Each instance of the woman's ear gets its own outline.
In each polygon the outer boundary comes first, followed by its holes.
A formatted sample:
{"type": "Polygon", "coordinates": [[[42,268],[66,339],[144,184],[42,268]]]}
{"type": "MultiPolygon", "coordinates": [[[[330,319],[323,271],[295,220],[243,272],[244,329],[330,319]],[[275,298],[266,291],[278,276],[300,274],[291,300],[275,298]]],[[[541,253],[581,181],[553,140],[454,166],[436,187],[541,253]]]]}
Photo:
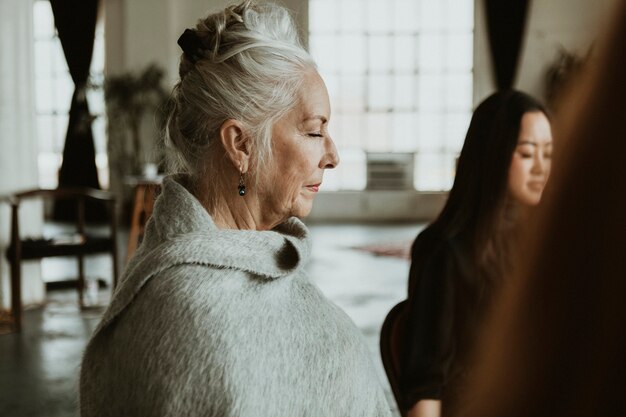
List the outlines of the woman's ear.
{"type": "Polygon", "coordinates": [[[248,138],[245,134],[242,124],[238,120],[232,119],[228,119],[220,126],[220,139],[227,155],[237,170],[243,173],[247,172],[250,158],[248,138]]]}

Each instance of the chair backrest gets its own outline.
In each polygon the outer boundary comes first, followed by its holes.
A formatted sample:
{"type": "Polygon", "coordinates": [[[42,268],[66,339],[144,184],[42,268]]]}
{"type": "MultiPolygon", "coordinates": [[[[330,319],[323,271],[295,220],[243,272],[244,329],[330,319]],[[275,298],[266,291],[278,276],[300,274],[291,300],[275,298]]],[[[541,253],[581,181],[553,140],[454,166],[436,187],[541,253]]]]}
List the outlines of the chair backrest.
{"type": "Polygon", "coordinates": [[[402,360],[404,356],[405,342],[405,333],[406,321],[405,308],[407,304],[406,299],[393,307],[387,315],[383,323],[381,331],[380,342],[381,357],[392,391],[400,412],[401,416],[405,417],[408,410],[404,409],[401,399],[400,388],[400,377],[402,369],[402,360]]]}
{"type": "MultiPolygon", "coordinates": [[[[77,205],[76,207],[77,211],[75,220],[79,233],[83,234],[85,225],[85,202],[88,200],[98,200],[109,205],[111,226],[115,221],[115,198],[113,194],[107,191],[86,187],[63,187],[55,189],[31,189],[0,197],[0,201],[8,202],[11,206],[16,221],[20,204],[24,200],[33,199],[68,200],[75,200],[77,205]]],[[[17,225],[13,225],[15,229],[17,225]]]]}

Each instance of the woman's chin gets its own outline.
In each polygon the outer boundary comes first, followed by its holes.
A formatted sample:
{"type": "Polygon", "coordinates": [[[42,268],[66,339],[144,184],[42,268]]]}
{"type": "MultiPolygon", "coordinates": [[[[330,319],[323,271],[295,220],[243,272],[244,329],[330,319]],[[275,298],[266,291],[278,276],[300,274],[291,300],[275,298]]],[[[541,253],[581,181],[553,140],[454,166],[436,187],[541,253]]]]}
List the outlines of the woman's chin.
{"type": "Polygon", "coordinates": [[[305,201],[301,201],[304,199],[301,199],[298,203],[294,210],[292,210],[291,216],[294,216],[300,218],[304,218],[308,216],[312,210],[313,203],[312,199],[306,199],[305,201]]]}

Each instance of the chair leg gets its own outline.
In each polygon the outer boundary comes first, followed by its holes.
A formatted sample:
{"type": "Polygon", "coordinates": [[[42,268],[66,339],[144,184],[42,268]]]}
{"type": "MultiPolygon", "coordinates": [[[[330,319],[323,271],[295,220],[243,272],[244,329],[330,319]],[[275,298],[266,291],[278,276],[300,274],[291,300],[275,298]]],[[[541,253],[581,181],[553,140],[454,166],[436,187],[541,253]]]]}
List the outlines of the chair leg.
{"type": "Polygon", "coordinates": [[[126,265],[132,257],[138,245],[141,228],[141,217],[144,210],[144,206],[146,190],[146,186],[141,184],[140,184],[135,187],[135,194],[131,224],[127,249],[126,265]]]}
{"type": "Polygon", "coordinates": [[[21,286],[21,263],[15,259],[11,259],[11,307],[15,331],[19,333],[22,329],[22,317],[23,311],[22,307],[21,286]]]}
{"type": "Polygon", "coordinates": [[[84,300],[85,279],[84,272],[84,258],[81,254],[78,258],[78,283],[77,285],[79,301],[79,305],[81,309],[85,309],[84,300]]]}
{"type": "Polygon", "coordinates": [[[119,275],[118,268],[118,263],[117,248],[115,244],[113,250],[112,254],[112,258],[113,278],[112,293],[114,293],[116,288],[118,284],[119,275]]]}

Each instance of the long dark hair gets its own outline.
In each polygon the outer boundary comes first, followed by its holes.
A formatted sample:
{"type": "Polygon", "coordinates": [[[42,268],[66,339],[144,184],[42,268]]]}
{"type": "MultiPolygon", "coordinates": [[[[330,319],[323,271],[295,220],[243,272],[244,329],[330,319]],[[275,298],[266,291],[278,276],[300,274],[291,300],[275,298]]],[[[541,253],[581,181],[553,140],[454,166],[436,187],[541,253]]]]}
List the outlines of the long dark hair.
{"type": "Polygon", "coordinates": [[[546,109],[536,99],[520,91],[508,90],[494,93],[482,102],[474,112],[458,162],[456,176],[446,204],[439,216],[428,228],[442,238],[446,239],[460,237],[470,249],[475,260],[480,262],[491,239],[498,234],[501,227],[507,203],[507,194],[508,172],[514,151],[517,145],[521,121],[524,113],[540,111],[547,115],[546,109]]]}
{"type": "Polygon", "coordinates": [[[477,365],[470,387],[463,417],[547,417],[626,416],[626,305],[623,298],[626,293],[626,170],[626,81],[626,2],[616,2],[610,15],[613,20],[609,34],[597,47],[598,54],[571,86],[572,90],[558,108],[555,126],[557,145],[566,143],[556,155],[551,183],[540,209],[525,227],[530,236],[524,246],[525,261],[511,277],[511,284],[498,302],[475,361],[477,365]]]}

